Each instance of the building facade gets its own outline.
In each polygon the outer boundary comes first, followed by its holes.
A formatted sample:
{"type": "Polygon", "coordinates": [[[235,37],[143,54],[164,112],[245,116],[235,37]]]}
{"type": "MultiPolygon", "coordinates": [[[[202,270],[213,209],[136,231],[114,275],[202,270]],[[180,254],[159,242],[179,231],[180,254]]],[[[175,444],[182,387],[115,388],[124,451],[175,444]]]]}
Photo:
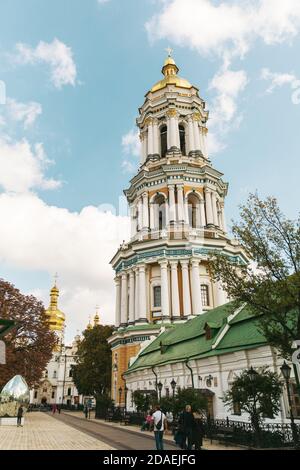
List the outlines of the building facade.
{"type": "MultiPolygon", "coordinates": [[[[235,376],[250,368],[259,369],[266,366],[282,377],[280,368],[283,364],[283,360],[274,348],[270,347],[260,330],[257,318],[246,304],[239,306],[231,302],[186,322],[184,325],[176,325],[163,332],[135,358],[124,376],[127,388],[127,406],[128,410],[134,410],[133,393],[138,390],[145,394],[152,392],[162,396],[172,396],[173,390],[171,384],[175,385],[175,393],[177,388],[194,388],[207,398],[209,415],[216,419],[226,419],[249,422],[248,415],[242,414],[238,402],[233,408],[229,408],[224,405],[223,399],[224,393],[231,388],[235,376]]],[[[300,421],[300,399],[297,389],[295,374],[293,367],[289,386],[290,390],[293,416],[300,421]]],[[[280,414],[266,422],[290,422],[290,410],[286,388],[281,398],[280,414]]],[[[298,376],[300,376],[300,368],[297,364],[298,376]]]]}
{"type": "Polygon", "coordinates": [[[206,146],[208,112],[197,88],[178,76],[179,69],[170,55],[166,60],[162,69],[164,78],[154,85],[146,95],[137,120],[141,142],[141,161],[137,175],[131,180],[129,188],[125,192],[130,209],[131,227],[131,239],[120,247],[111,263],[115,271],[116,299],[115,332],[109,341],[111,345],[113,366],[112,379],[112,397],[118,405],[125,404],[118,392],[124,385],[123,375],[133,357],[164,329],[175,323],[185,322],[227,302],[227,297],[220,284],[213,282],[210,273],[209,258],[216,250],[232,258],[239,264],[247,261],[241,247],[227,236],[224,206],[229,185],[222,179],[222,174],[211,165],[206,146]]]}
{"type": "Polygon", "coordinates": [[[44,404],[45,405],[65,405],[69,406],[83,403],[83,397],[79,395],[72,378],[72,367],[76,362],[77,346],[81,336],[76,336],[71,346],[64,345],[65,317],[64,313],[60,311],[58,307],[59,290],[55,283],[50,293],[50,304],[46,312],[46,316],[50,329],[55,332],[58,339],[58,344],[55,348],[51,359],[44,372],[43,377],[38,385],[31,390],[31,404],[36,405],[44,404]]]}

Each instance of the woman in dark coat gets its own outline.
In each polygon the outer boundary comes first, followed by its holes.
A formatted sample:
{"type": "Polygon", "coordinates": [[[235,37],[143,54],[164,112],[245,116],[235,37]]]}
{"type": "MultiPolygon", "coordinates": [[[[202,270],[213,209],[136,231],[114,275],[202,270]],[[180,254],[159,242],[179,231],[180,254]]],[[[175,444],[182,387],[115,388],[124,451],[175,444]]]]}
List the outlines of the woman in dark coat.
{"type": "Polygon", "coordinates": [[[192,433],[192,442],[195,447],[195,450],[201,450],[201,448],[203,444],[204,431],[204,427],[202,419],[202,417],[198,412],[194,413],[194,423],[192,433]]]}

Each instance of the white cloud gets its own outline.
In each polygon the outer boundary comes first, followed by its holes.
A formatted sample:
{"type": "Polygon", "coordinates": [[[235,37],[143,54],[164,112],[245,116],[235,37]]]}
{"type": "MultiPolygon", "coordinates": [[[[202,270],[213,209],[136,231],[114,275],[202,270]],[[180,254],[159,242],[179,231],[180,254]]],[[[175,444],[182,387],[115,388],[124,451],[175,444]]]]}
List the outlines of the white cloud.
{"type": "MultiPolygon", "coordinates": [[[[8,223],[1,225],[0,242],[0,261],[12,268],[33,271],[41,271],[48,272],[50,276],[58,272],[62,296],[60,305],[67,315],[67,323],[69,327],[69,337],[76,332],[77,327],[81,330],[87,323],[88,315],[93,313],[95,305],[99,303],[106,322],[114,323],[114,292],[113,271],[109,263],[117,248],[123,239],[129,237],[129,221],[127,216],[117,216],[100,208],[89,206],[84,208],[79,212],[72,212],[66,209],[47,205],[38,196],[31,193],[23,194],[5,194],[0,195],[0,218],[8,223]]],[[[48,304],[48,292],[43,292],[42,298],[48,304]]]]}
{"type": "Polygon", "coordinates": [[[141,144],[139,136],[139,132],[133,127],[127,134],[122,137],[122,146],[124,157],[122,163],[122,167],[126,173],[131,173],[136,171],[141,151],[141,144]]]}
{"type": "Polygon", "coordinates": [[[23,123],[24,129],[27,129],[32,126],[35,122],[38,116],[42,114],[42,107],[40,103],[34,102],[22,103],[10,98],[7,98],[6,104],[3,108],[7,117],[14,121],[23,123]]]}
{"type": "Polygon", "coordinates": [[[224,138],[230,130],[238,127],[242,118],[237,109],[237,103],[239,96],[246,86],[248,81],[247,75],[244,70],[234,71],[224,67],[213,78],[208,87],[215,92],[215,97],[212,102],[212,107],[210,111],[210,117],[211,115],[208,137],[208,148],[210,153],[213,154],[221,151],[225,147],[224,138]]]}
{"type": "Polygon", "coordinates": [[[288,85],[293,89],[299,88],[300,86],[300,80],[292,73],[276,73],[272,72],[267,68],[263,68],[261,71],[261,77],[263,80],[270,81],[270,85],[267,89],[266,92],[268,93],[272,93],[275,89],[276,88],[281,87],[284,85],[288,85]]]}
{"type": "Polygon", "coordinates": [[[96,0],[99,2],[97,3],[101,5],[109,2],[110,2],[110,0],[96,0]]]}
{"type": "Polygon", "coordinates": [[[36,48],[33,48],[23,43],[19,43],[16,45],[17,53],[14,59],[17,63],[24,64],[31,64],[44,63],[49,65],[51,73],[51,81],[58,90],[65,85],[71,85],[75,86],[77,74],[76,65],[73,59],[72,49],[62,42],[55,38],[51,43],[40,41],[36,48]]]}
{"type": "Polygon", "coordinates": [[[296,0],[245,0],[237,2],[233,0],[216,2],[212,0],[162,0],[161,5],[161,11],[150,19],[146,25],[150,40],[167,39],[180,46],[186,46],[196,50],[203,55],[213,54],[226,59],[236,56],[244,56],[253,45],[255,40],[259,39],[268,45],[290,41],[299,34],[300,26],[300,2],[296,0]]]}
{"type": "Polygon", "coordinates": [[[60,186],[60,182],[53,179],[48,179],[44,176],[44,172],[50,162],[47,158],[44,151],[43,145],[39,143],[32,147],[26,139],[20,141],[14,142],[7,137],[0,136],[0,188],[8,192],[23,193],[37,188],[42,189],[54,189],[60,186]]]}

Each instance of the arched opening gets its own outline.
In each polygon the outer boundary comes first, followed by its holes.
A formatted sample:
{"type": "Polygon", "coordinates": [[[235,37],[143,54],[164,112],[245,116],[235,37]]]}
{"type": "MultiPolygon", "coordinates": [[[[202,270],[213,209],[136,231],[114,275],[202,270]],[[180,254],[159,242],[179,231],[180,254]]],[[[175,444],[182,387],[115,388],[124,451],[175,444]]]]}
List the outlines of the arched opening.
{"type": "Polygon", "coordinates": [[[166,217],[167,213],[166,208],[166,200],[164,194],[160,194],[155,197],[155,198],[153,202],[154,208],[154,228],[161,231],[161,230],[165,229],[167,222],[166,217]]]}
{"type": "Polygon", "coordinates": [[[180,126],[179,124],[179,129],[180,145],[180,149],[182,153],[182,155],[186,155],[186,142],[185,127],[181,124],[180,126]]]}
{"type": "Polygon", "coordinates": [[[167,127],[168,126],[164,125],[160,128],[160,133],[161,151],[161,156],[162,158],[165,157],[168,149],[167,146],[167,127]]]}
{"type": "Polygon", "coordinates": [[[200,223],[200,200],[198,196],[193,193],[188,196],[188,205],[189,221],[189,225],[193,228],[199,228],[201,224],[200,223]]]}
{"type": "Polygon", "coordinates": [[[42,397],[41,402],[42,405],[46,405],[47,403],[47,398],[46,397],[42,397]]]}

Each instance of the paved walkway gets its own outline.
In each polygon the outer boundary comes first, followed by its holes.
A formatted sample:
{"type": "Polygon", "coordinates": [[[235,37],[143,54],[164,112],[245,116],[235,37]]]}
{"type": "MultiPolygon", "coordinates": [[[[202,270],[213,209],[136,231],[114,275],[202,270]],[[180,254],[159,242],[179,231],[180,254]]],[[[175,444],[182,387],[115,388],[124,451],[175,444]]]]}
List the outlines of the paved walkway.
{"type": "MultiPolygon", "coordinates": [[[[111,424],[100,420],[90,419],[85,419],[83,413],[62,412],[60,415],[56,413],[55,417],[57,421],[63,422],[71,426],[96,438],[97,438],[118,450],[155,450],[155,443],[153,433],[143,433],[136,431],[130,426],[121,426],[115,423],[111,424]]],[[[175,450],[177,449],[173,441],[169,440],[165,440],[165,450],[175,450]]]]}
{"type": "MultiPolygon", "coordinates": [[[[131,425],[129,426],[125,426],[118,423],[105,421],[96,419],[92,416],[90,420],[86,420],[82,412],[65,412],[60,416],[63,416],[71,418],[71,417],[81,421],[94,423],[101,427],[105,426],[112,429],[117,430],[125,434],[128,433],[130,438],[126,437],[132,442],[133,441],[135,445],[134,449],[138,449],[140,447],[136,447],[136,439],[132,439],[132,435],[142,436],[146,439],[153,440],[153,432],[143,431],[140,430],[140,427],[131,425]]],[[[211,442],[210,440],[204,438],[203,443],[203,449],[208,450],[244,450],[243,448],[235,446],[227,446],[220,444],[216,441],[211,442]]],[[[165,448],[174,450],[179,449],[174,442],[173,435],[164,433],[164,440],[167,445],[165,448]]],[[[149,449],[149,447],[144,447],[143,450],[149,449]]],[[[129,450],[132,447],[128,447],[129,450]]],[[[154,447],[152,446],[150,449],[154,447]]]]}
{"type": "Polygon", "coordinates": [[[115,448],[83,432],[77,430],[61,421],[55,419],[46,413],[34,412],[26,414],[24,427],[8,426],[0,426],[0,450],[111,450],[115,448]]]}

